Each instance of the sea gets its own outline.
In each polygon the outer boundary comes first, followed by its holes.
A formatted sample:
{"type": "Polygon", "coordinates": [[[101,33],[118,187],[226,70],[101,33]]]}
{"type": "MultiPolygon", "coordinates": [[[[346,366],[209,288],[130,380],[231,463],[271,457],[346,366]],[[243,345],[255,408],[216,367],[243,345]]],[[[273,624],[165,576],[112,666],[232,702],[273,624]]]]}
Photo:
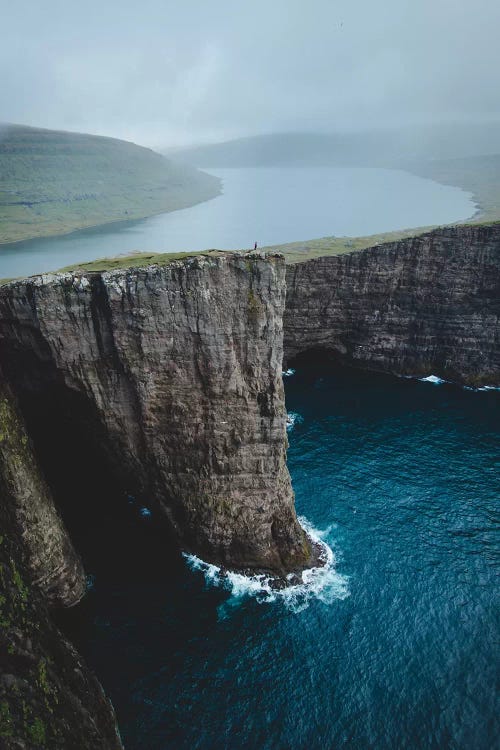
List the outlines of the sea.
{"type": "Polygon", "coordinates": [[[263,581],[235,575],[221,579],[214,568],[193,557],[185,558],[166,542],[159,517],[130,498],[110,504],[91,496],[84,510],[88,525],[79,541],[90,576],[88,596],[82,604],[66,613],[63,625],[102,682],[115,707],[126,750],[367,750],[492,750],[499,746],[499,545],[500,443],[499,436],[500,390],[468,390],[430,374],[426,379],[404,378],[345,369],[310,357],[297,361],[285,375],[289,441],[288,459],[300,522],[329,550],[328,564],[295,589],[276,593],[263,581]]]}

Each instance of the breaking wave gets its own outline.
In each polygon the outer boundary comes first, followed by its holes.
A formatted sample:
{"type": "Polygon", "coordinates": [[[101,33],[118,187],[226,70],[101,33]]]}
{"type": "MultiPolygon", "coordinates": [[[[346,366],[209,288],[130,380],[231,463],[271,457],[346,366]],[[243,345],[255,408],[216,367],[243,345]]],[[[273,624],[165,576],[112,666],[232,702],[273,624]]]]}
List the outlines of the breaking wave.
{"type": "Polygon", "coordinates": [[[288,412],[286,419],[286,425],[287,433],[294,429],[295,424],[299,424],[304,421],[302,416],[298,413],[294,412],[288,412]]]}
{"type": "Polygon", "coordinates": [[[431,383],[435,385],[439,385],[448,382],[443,379],[442,379],[437,376],[431,374],[431,375],[418,379],[422,382],[427,382],[431,383]]]}
{"type": "Polygon", "coordinates": [[[500,391],[500,386],[495,386],[486,385],[482,386],[478,386],[476,387],[470,386],[463,386],[464,390],[468,390],[478,392],[496,391],[500,391]]]}
{"type": "Polygon", "coordinates": [[[489,385],[477,386],[467,386],[458,384],[441,378],[432,374],[423,378],[416,375],[398,375],[400,378],[418,380],[421,382],[427,382],[436,385],[448,384],[457,385],[465,390],[470,391],[477,392],[500,391],[500,386],[489,385]]]}
{"type": "Polygon", "coordinates": [[[315,567],[302,571],[301,582],[280,590],[273,589],[272,578],[264,574],[251,576],[229,571],[221,574],[221,567],[205,562],[194,555],[183,554],[190,568],[204,574],[207,585],[220,587],[231,593],[229,605],[233,606],[244,597],[252,597],[262,604],[278,602],[291,611],[297,613],[307,608],[312,601],[318,600],[327,605],[349,597],[348,579],[335,570],[336,559],[333,551],[325,540],[332,530],[331,526],[323,531],[316,529],[303,517],[299,517],[299,521],[312,541],[320,545],[326,562],[322,567],[315,567]]]}

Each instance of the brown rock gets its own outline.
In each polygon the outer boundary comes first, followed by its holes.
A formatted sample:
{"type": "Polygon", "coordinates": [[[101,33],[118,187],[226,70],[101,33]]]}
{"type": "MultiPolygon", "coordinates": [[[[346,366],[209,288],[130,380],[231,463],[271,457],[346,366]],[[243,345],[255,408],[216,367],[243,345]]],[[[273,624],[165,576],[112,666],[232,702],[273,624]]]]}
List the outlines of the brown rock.
{"type": "Polygon", "coordinates": [[[445,227],[420,236],[341,255],[321,258],[290,266],[287,270],[287,298],[284,322],[284,346],[287,363],[305,350],[318,349],[329,351],[340,363],[398,374],[423,375],[435,374],[443,378],[470,384],[488,383],[498,385],[500,381],[500,224],[445,227]]]}

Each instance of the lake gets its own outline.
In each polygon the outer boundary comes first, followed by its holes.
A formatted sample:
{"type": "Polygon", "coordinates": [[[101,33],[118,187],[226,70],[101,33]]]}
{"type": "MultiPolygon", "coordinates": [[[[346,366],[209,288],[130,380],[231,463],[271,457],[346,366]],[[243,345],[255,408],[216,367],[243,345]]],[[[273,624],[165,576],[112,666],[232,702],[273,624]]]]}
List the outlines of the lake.
{"type": "Polygon", "coordinates": [[[223,195],[190,208],[135,221],[118,223],[75,232],[69,235],[32,240],[0,247],[0,278],[18,277],[57,269],[67,265],[136,251],[171,252],[202,250],[210,248],[229,249],[251,248],[256,240],[260,246],[331,236],[360,236],[400,229],[456,222],[472,216],[477,208],[470,193],[398,170],[355,168],[240,168],[210,170],[223,180],[223,195]]]}

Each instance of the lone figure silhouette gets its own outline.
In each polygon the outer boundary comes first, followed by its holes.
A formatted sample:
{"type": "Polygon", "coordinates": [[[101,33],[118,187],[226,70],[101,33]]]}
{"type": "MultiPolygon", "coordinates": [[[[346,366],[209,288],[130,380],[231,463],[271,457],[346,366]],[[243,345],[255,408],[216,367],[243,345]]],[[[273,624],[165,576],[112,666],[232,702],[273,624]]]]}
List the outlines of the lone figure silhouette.
{"type": "Polygon", "coordinates": [[[258,249],[257,248],[257,242],[255,242],[254,245],[254,250],[258,249]]]}

